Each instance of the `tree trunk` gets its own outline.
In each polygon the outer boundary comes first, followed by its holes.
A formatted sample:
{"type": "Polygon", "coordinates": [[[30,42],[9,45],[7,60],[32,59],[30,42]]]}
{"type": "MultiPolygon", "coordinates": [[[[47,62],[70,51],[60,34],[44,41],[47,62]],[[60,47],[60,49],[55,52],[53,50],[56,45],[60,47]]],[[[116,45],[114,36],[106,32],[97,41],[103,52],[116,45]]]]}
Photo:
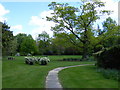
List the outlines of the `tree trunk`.
{"type": "Polygon", "coordinates": [[[82,59],[83,61],[87,61],[89,58],[89,54],[88,45],[86,44],[84,44],[83,48],[83,52],[82,59]]]}
{"type": "Polygon", "coordinates": [[[89,40],[87,33],[87,29],[85,28],[84,36],[83,47],[83,51],[82,60],[84,60],[85,61],[89,59],[89,43],[90,45],[89,40]]]}

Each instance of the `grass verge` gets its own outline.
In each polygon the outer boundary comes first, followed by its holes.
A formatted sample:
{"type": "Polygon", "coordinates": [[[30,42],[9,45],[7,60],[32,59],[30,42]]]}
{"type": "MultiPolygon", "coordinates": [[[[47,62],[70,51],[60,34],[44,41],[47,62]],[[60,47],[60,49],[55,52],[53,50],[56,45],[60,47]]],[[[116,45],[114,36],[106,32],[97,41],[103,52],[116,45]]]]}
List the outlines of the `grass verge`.
{"type": "Polygon", "coordinates": [[[106,79],[99,73],[97,73],[96,68],[95,66],[79,66],[81,67],[77,67],[65,69],[59,72],[59,74],[60,82],[61,82],[63,87],[66,88],[118,88],[118,82],[114,80],[106,79]]]}

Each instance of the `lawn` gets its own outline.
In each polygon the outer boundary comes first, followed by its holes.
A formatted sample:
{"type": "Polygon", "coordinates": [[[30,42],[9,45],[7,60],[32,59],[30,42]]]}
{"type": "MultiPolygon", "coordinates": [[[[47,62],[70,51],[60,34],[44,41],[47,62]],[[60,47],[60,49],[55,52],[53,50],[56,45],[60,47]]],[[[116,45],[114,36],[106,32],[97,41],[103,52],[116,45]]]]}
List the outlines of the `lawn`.
{"type": "Polygon", "coordinates": [[[118,82],[114,80],[106,79],[99,73],[96,71],[96,67],[94,66],[80,66],[82,67],[77,67],[65,69],[59,72],[59,78],[61,83],[64,88],[118,88],[118,82]]]}
{"type": "Polygon", "coordinates": [[[7,60],[7,58],[3,58],[2,67],[2,87],[5,88],[45,88],[45,79],[49,71],[55,68],[60,67],[73,65],[86,64],[91,64],[95,62],[87,62],[83,61],[81,62],[75,61],[77,62],[70,61],[72,62],[68,61],[58,61],[58,59],[67,58],[69,57],[74,58],[79,58],[82,56],[71,56],[67,55],[69,56],[47,56],[49,57],[51,61],[48,65],[44,66],[36,64],[34,65],[26,65],[24,62],[24,56],[16,57],[15,56],[15,60],[7,60]]]}
{"type": "Polygon", "coordinates": [[[2,60],[0,58],[0,90],[2,87],[2,60]]]}

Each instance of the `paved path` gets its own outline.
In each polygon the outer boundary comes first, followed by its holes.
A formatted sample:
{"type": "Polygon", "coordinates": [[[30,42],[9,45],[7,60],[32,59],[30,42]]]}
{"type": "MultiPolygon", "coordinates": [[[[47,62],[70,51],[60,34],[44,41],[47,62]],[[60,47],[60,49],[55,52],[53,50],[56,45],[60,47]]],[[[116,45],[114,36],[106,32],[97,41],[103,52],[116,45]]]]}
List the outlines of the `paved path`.
{"type": "Polygon", "coordinates": [[[81,66],[93,65],[95,64],[81,64],[83,65],[78,65],[72,66],[62,67],[56,68],[50,71],[49,72],[47,77],[46,78],[46,88],[61,88],[62,90],[62,87],[59,81],[58,76],[59,71],[60,71],[66,68],[76,67],[81,66]]]}

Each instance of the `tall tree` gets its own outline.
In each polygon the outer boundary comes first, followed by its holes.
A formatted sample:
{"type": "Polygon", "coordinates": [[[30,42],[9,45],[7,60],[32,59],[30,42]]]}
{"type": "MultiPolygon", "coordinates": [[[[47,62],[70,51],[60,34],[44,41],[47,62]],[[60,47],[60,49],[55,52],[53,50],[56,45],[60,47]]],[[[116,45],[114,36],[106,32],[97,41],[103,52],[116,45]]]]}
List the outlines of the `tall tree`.
{"type": "Polygon", "coordinates": [[[98,43],[97,41],[96,45],[101,44],[104,48],[109,47],[110,47],[119,43],[118,40],[120,35],[120,31],[119,27],[116,22],[116,20],[115,22],[112,18],[108,17],[102,24],[103,24],[103,29],[99,29],[98,36],[97,37],[98,43]]]}
{"type": "Polygon", "coordinates": [[[77,7],[70,6],[66,3],[61,4],[59,3],[53,2],[50,4],[49,5],[50,9],[54,11],[54,12],[50,14],[54,15],[51,17],[47,17],[47,18],[48,21],[52,21],[56,23],[56,26],[51,28],[54,32],[60,32],[71,33],[83,44],[82,49],[83,47],[83,57],[82,55],[83,60],[87,60],[89,55],[89,45],[91,40],[90,39],[91,32],[92,28],[91,30],[93,24],[96,20],[100,18],[101,17],[97,14],[103,14],[108,13],[110,12],[105,10],[97,11],[97,8],[105,6],[103,2],[96,1],[92,1],[90,2],[82,2],[82,3],[79,8],[75,8],[77,7]]]}
{"type": "Polygon", "coordinates": [[[10,46],[8,45],[10,45],[12,40],[14,40],[13,33],[14,32],[10,31],[10,27],[4,22],[3,24],[2,22],[2,52],[3,56],[10,55],[9,50],[10,52],[10,46]]]}
{"type": "Polygon", "coordinates": [[[16,52],[17,48],[17,40],[14,36],[14,39],[9,43],[8,48],[9,46],[9,51],[8,51],[10,55],[15,55],[17,51],[16,52]]]}
{"type": "Polygon", "coordinates": [[[15,37],[17,40],[17,52],[20,52],[21,45],[25,37],[27,37],[27,34],[21,33],[17,34],[15,37]]]}
{"type": "Polygon", "coordinates": [[[37,40],[39,51],[39,53],[43,55],[44,54],[49,54],[49,49],[50,41],[49,34],[46,33],[48,32],[43,31],[42,33],[38,35],[37,40]]]}
{"type": "Polygon", "coordinates": [[[29,35],[25,37],[24,38],[21,44],[20,51],[23,55],[27,55],[29,53],[33,55],[34,54],[36,54],[37,50],[36,42],[35,41],[32,37],[33,36],[29,35]]]}
{"type": "Polygon", "coordinates": [[[104,40],[105,43],[104,46],[108,47],[112,46],[116,44],[117,40],[116,40],[118,36],[117,24],[116,21],[115,22],[112,18],[108,17],[103,23],[103,27],[104,35],[103,33],[104,37],[105,42],[104,40]],[[106,45],[105,46],[105,44],[106,44],[106,45]]]}

